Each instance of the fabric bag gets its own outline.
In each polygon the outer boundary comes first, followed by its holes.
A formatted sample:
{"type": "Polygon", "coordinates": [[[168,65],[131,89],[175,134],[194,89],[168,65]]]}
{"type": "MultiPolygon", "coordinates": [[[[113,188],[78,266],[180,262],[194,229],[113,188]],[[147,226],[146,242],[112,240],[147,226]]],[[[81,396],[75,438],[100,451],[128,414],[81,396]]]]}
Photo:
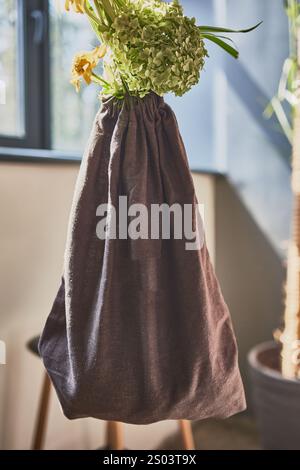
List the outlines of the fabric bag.
{"type": "MultiPolygon", "coordinates": [[[[196,420],[211,417],[227,417],[245,409],[245,399],[237,361],[237,349],[229,313],[213,270],[205,243],[197,250],[187,250],[185,239],[132,239],[124,237],[100,239],[97,234],[97,209],[101,203],[119,207],[119,196],[127,196],[128,206],[141,203],[148,208],[153,204],[197,205],[196,197],[184,147],[174,114],[163,98],[152,93],[143,98],[130,98],[121,103],[114,98],[104,100],[95,121],[87,149],[82,162],[72,205],[66,247],[62,282],[39,343],[39,350],[58,395],[63,411],[68,418],[92,417],[136,424],[144,424],[169,419],[185,419],[196,420]]],[[[107,231],[112,231],[112,219],[107,218],[107,231]]]]}

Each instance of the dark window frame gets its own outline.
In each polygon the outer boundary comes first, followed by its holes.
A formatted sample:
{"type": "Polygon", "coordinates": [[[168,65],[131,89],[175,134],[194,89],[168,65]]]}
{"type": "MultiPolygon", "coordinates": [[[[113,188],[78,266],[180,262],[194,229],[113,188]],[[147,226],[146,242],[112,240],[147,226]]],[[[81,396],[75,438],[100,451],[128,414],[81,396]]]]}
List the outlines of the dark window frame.
{"type": "Polygon", "coordinates": [[[24,109],[24,136],[10,136],[0,135],[0,141],[1,153],[5,153],[5,148],[12,149],[51,149],[51,131],[50,127],[51,121],[50,96],[50,69],[49,46],[49,9],[48,2],[43,0],[18,0],[18,16],[19,22],[18,27],[20,56],[22,71],[22,93],[24,109]]]}

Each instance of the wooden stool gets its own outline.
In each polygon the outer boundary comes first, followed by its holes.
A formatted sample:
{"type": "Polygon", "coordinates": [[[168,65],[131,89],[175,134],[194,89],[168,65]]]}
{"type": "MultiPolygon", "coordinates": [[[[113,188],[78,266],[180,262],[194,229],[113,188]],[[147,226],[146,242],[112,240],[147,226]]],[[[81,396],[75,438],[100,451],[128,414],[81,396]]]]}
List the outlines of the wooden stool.
{"type": "MultiPolygon", "coordinates": [[[[34,431],[31,450],[42,450],[45,440],[46,431],[51,387],[51,382],[47,373],[45,371],[38,407],[34,431]]],[[[124,436],[123,423],[112,421],[108,421],[106,427],[106,444],[105,448],[109,450],[124,450],[124,436]]],[[[178,420],[179,428],[182,440],[182,450],[195,450],[195,445],[190,421],[184,420],[178,420]]],[[[35,337],[28,342],[27,345],[28,349],[34,354],[39,356],[38,345],[39,337],[35,337]]]]}

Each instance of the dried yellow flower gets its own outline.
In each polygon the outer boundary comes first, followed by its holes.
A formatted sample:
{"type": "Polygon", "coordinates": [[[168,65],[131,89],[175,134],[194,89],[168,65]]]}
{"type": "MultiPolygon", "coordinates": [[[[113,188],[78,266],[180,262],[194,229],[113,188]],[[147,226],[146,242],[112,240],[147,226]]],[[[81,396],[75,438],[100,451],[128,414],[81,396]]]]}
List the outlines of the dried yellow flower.
{"type": "Polygon", "coordinates": [[[75,12],[78,13],[84,13],[84,6],[85,0],[66,0],[65,3],[65,9],[68,11],[70,11],[70,7],[72,6],[75,12]]]}
{"type": "Polygon", "coordinates": [[[102,44],[91,51],[87,52],[78,53],[74,58],[72,66],[72,76],[71,83],[75,86],[77,93],[80,88],[80,82],[82,78],[84,79],[87,84],[91,84],[93,77],[93,72],[94,68],[98,65],[100,59],[104,57],[106,53],[107,49],[106,45],[102,44]]]}

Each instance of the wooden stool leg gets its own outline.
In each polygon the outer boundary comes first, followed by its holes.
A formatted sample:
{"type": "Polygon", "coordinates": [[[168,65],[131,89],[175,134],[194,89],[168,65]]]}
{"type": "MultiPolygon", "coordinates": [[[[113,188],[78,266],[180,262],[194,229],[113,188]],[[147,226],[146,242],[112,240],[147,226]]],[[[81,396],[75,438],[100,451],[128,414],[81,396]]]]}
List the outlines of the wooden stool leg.
{"type": "Polygon", "coordinates": [[[41,450],[44,443],[46,428],[49,403],[51,384],[50,378],[46,372],[45,374],[42,387],[37,415],[32,445],[32,450],[41,450]]]}
{"type": "Polygon", "coordinates": [[[195,450],[195,445],[191,424],[191,422],[186,420],[178,420],[178,422],[182,439],[183,446],[183,450],[195,450]]]}
{"type": "Polygon", "coordinates": [[[108,421],[107,424],[107,443],[106,447],[110,450],[123,450],[124,448],[124,441],[123,424],[119,422],[112,421],[108,421]]]}

